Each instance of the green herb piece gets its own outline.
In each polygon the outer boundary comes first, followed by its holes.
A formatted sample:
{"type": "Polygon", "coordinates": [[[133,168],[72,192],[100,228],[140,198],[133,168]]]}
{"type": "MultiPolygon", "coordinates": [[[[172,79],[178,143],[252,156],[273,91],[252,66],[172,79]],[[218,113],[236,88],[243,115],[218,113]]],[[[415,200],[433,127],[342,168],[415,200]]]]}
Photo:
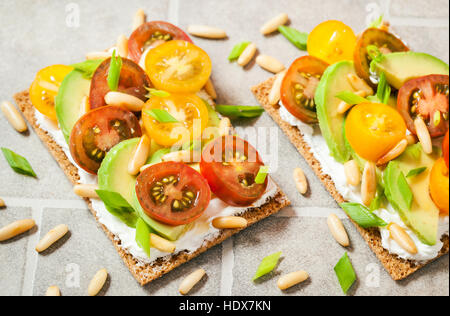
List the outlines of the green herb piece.
{"type": "Polygon", "coordinates": [[[265,181],[269,172],[269,167],[267,166],[261,166],[257,175],[254,180],[256,184],[263,184],[265,181]]]}
{"type": "Polygon", "coordinates": [[[356,280],[356,275],[354,270],[347,253],[344,254],[344,255],[338,262],[334,268],[334,270],[336,274],[339,281],[341,287],[344,293],[347,294],[349,290],[356,280]]]}
{"type": "Polygon", "coordinates": [[[104,190],[95,190],[105,205],[106,209],[113,215],[115,216],[123,222],[128,226],[135,229],[138,217],[137,217],[133,208],[120,194],[115,192],[104,190]]]}
{"type": "Polygon", "coordinates": [[[376,95],[380,102],[384,104],[388,104],[390,96],[391,96],[391,88],[386,79],[386,77],[384,73],[381,73],[379,80],[377,91],[377,95],[376,95]]]}
{"type": "Polygon", "coordinates": [[[291,27],[285,26],[283,25],[278,27],[278,31],[285,37],[294,45],[299,49],[305,51],[307,48],[308,33],[302,32],[299,31],[291,27]]]}
{"type": "Polygon", "coordinates": [[[419,167],[421,168],[416,168],[409,171],[406,177],[407,177],[407,178],[416,176],[424,172],[427,168],[428,167],[419,167]]]}
{"type": "Polygon", "coordinates": [[[379,185],[377,187],[377,192],[375,197],[372,201],[369,207],[369,208],[372,213],[375,209],[376,210],[380,209],[384,201],[385,196],[384,194],[384,190],[383,186],[379,185]]]}
{"type": "Polygon", "coordinates": [[[375,73],[375,68],[376,64],[381,62],[383,60],[384,56],[376,45],[368,45],[366,49],[369,57],[372,61],[370,65],[370,71],[374,73],[375,73]]]}
{"type": "Polygon", "coordinates": [[[362,103],[369,102],[367,99],[360,96],[352,92],[348,91],[342,91],[335,96],[348,104],[353,105],[362,103]]]}
{"type": "Polygon", "coordinates": [[[150,164],[150,165],[162,162],[162,156],[163,156],[171,152],[171,149],[169,148],[164,148],[155,152],[148,160],[146,164],[150,164]]]}
{"type": "Polygon", "coordinates": [[[370,23],[369,28],[377,28],[381,27],[381,26],[383,22],[383,17],[385,16],[381,15],[379,17],[370,23]]]}
{"type": "Polygon", "coordinates": [[[170,113],[165,110],[159,109],[153,109],[151,110],[145,110],[144,112],[152,117],[160,123],[178,123],[179,121],[173,117],[170,113]]]}
{"type": "Polygon", "coordinates": [[[146,253],[149,258],[150,256],[150,233],[153,233],[152,232],[151,228],[147,225],[143,219],[139,218],[138,217],[136,224],[136,235],[135,239],[138,246],[146,253]]]}
{"type": "Polygon", "coordinates": [[[11,168],[17,173],[28,176],[33,177],[37,177],[34,171],[29,163],[26,158],[25,158],[6,148],[1,148],[1,149],[6,160],[11,168]]]}
{"type": "Polygon", "coordinates": [[[104,60],[105,59],[98,59],[96,60],[87,60],[83,62],[70,65],[72,67],[76,70],[82,72],[84,77],[90,80],[98,67],[104,60]]]}
{"type": "Polygon", "coordinates": [[[150,93],[146,96],[149,98],[152,96],[161,97],[163,97],[162,98],[171,96],[172,95],[168,92],[163,90],[159,90],[152,88],[145,87],[145,89],[150,93]]]}
{"type": "Polygon", "coordinates": [[[410,188],[405,176],[404,176],[403,172],[400,172],[399,177],[397,181],[397,183],[399,191],[409,210],[411,209],[413,201],[413,194],[410,188]]]}
{"type": "Polygon", "coordinates": [[[255,275],[253,278],[253,282],[254,281],[267,274],[273,271],[278,263],[280,258],[282,254],[282,252],[278,252],[276,253],[271,255],[264,258],[259,266],[255,275]]]}
{"type": "Polygon", "coordinates": [[[120,56],[116,56],[116,51],[114,50],[111,58],[108,76],[107,78],[107,82],[109,87],[111,91],[117,91],[119,83],[121,70],[122,68],[122,60],[120,56]]]}
{"type": "Polygon", "coordinates": [[[360,226],[363,228],[380,227],[387,226],[387,223],[373,213],[365,206],[357,203],[341,203],[340,205],[342,209],[346,212],[348,216],[360,226]]]}
{"type": "Polygon", "coordinates": [[[228,60],[231,61],[237,60],[245,49],[251,42],[245,41],[247,42],[242,42],[235,45],[232,50],[229,56],[228,55],[228,60]]]}
{"type": "Polygon", "coordinates": [[[264,111],[263,107],[257,106],[247,106],[225,105],[216,105],[215,108],[219,113],[225,116],[232,118],[252,118],[260,116],[264,111]]]}

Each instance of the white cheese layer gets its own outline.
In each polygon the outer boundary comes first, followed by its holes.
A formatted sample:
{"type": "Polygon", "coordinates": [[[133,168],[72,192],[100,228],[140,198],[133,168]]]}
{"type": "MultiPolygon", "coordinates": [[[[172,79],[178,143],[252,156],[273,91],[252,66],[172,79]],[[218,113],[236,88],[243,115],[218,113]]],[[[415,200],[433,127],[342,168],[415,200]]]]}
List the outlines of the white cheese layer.
{"type": "MultiPolygon", "coordinates": [[[[334,183],[338,192],[348,201],[362,204],[360,187],[354,187],[347,184],[346,178],[343,165],[335,160],[331,155],[325,140],[322,135],[318,125],[311,126],[302,122],[295,117],[280,104],[279,114],[283,120],[293,126],[297,126],[303,135],[304,141],[311,147],[311,151],[320,163],[324,173],[330,176],[334,183]]],[[[380,209],[373,212],[388,223],[393,222],[403,227],[415,242],[419,252],[415,255],[410,254],[402,248],[393,240],[390,237],[389,231],[385,228],[380,228],[382,240],[382,246],[391,253],[395,254],[404,259],[417,261],[419,262],[431,260],[437,257],[444,244],[439,240],[434,246],[427,245],[421,242],[417,236],[404,224],[397,212],[393,209],[391,205],[388,205],[387,209],[380,209]]],[[[440,218],[439,225],[438,236],[449,235],[449,216],[440,218]]]]}

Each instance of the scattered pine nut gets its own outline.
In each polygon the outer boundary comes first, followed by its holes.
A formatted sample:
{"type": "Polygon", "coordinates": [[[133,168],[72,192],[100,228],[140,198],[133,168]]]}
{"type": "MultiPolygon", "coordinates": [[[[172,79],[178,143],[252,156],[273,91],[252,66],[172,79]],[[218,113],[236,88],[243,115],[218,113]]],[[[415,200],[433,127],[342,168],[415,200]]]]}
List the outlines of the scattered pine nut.
{"type": "Polygon", "coordinates": [[[362,177],[361,192],[362,197],[362,201],[365,206],[369,206],[374,198],[375,198],[377,185],[376,176],[376,167],[374,163],[372,162],[366,162],[362,177]]]}
{"type": "Polygon", "coordinates": [[[412,134],[408,134],[406,137],[406,139],[408,143],[408,145],[412,145],[417,143],[417,141],[418,141],[416,136],[412,134]]]}
{"type": "Polygon", "coordinates": [[[89,97],[88,96],[84,96],[81,103],[80,108],[80,114],[83,115],[90,111],[89,97]]]}
{"type": "Polygon", "coordinates": [[[212,79],[209,79],[206,84],[204,88],[205,90],[208,94],[213,100],[217,99],[217,94],[214,86],[211,80],[212,79]]]}
{"type": "Polygon", "coordinates": [[[237,64],[243,67],[244,67],[252,60],[256,53],[257,49],[256,45],[254,43],[250,43],[244,50],[239,57],[237,61],[237,64]]]}
{"type": "Polygon", "coordinates": [[[402,154],[406,149],[408,145],[408,141],[405,139],[403,139],[386,154],[377,161],[377,166],[383,165],[396,158],[402,154]]]}
{"type": "Polygon", "coordinates": [[[267,35],[277,30],[279,26],[283,25],[287,23],[289,19],[287,14],[286,13],[282,13],[268,21],[261,27],[260,31],[263,35],[267,35]]]}
{"type": "Polygon", "coordinates": [[[416,245],[412,239],[406,232],[402,227],[395,223],[391,223],[388,225],[388,229],[390,233],[390,237],[395,241],[396,241],[399,246],[409,253],[413,255],[417,254],[418,250],[416,245]]]}
{"type": "Polygon", "coordinates": [[[106,269],[100,269],[95,275],[91,281],[88,288],[88,295],[91,296],[96,296],[101,290],[104,286],[106,282],[108,275],[108,273],[106,269]]]}
{"type": "Polygon", "coordinates": [[[327,220],[327,224],[331,233],[334,238],[340,245],[344,247],[348,247],[350,244],[348,235],[345,228],[342,223],[340,219],[334,214],[330,214],[327,220]]]}
{"type": "Polygon", "coordinates": [[[120,35],[117,41],[117,45],[116,43],[117,48],[117,52],[121,58],[126,58],[128,57],[128,40],[126,36],[124,35],[120,35]]]}
{"type": "Polygon", "coordinates": [[[98,195],[95,191],[99,189],[97,185],[91,184],[79,184],[74,186],[74,193],[79,196],[85,198],[98,198],[98,195]]]}
{"type": "Polygon", "coordinates": [[[151,166],[151,164],[147,164],[145,165],[140,168],[140,169],[141,174],[144,170],[151,166]]]}
{"type": "Polygon", "coordinates": [[[361,180],[361,173],[358,165],[356,161],[354,160],[350,160],[344,164],[344,170],[346,177],[347,182],[349,185],[356,186],[360,184],[361,180]]]}
{"type": "Polygon", "coordinates": [[[35,221],[32,219],[22,219],[24,220],[19,220],[12,223],[0,229],[0,242],[8,240],[21,234],[31,229],[35,226],[35,221]]]}
{"type": "Polygon", "coordinates": [[[53,296],[51,297],[61,296],[60,290],[58,286],[50,286],[47,290],[45,296],[53,296]]]}
{"type": "Polygon", "coordinates": [[[213,219],[212,224],[216,229],[233,229],[244,228],[248,226],[248,222],[245,218],[237,216],[225,216],[223,217],[218,217],[213,219]]]}
{"type": "Polygon", "coordinates": [[[295,168],[294,171],[293,175],[297,190],[302,194],[305,195],[308,190],[308,183],[305,175],[302,169],[300,168],[295,168]]]}
{"type": "Polygon", "coordinates": [[[17,109],[11,102],[5,101],[1,103],[1,109],[4,115],[7,119],[10,124],[20,133],[24,132],[28,130],[28,128],[22,116],[17,109]]]}
{"type": "Polygon", "coordinates": [[[424,152],[427,154],[431,154],[433,150],[433,148],[430,134],[429,133],[428,129],[423,119],[419,116],[414,120],[414,124],[419,142],[420,142],[424,152]]]}
{"type": "Polygon", "coordinates": [[[256,59],[256,63],[262,68],[270,72],[274,73],[278,73],[284,70],[285,66],[279,61],[273,57],[266,55],[259,55],[256,59]]]}
{"type": "Polygon", "coordinates": [[[140,99],[132,95],[120,92],[114,91],[109,91],[105,96],[105,101],[107,105],[120,106],[124,106],[129,110],[133,112],[137,112],[141,111],[145,103],[140,99]]]}
{"type": "Polygon", "coordinates": [[[230,135],[231,129],[232,127],[230,119],[227,117],[223,117],[220,122],[219,125],[219,135],[221,136],[230,135]]]}
{"type": "Polygon", "coordinates": [[[303,282],[309,278],[308,272],[304,271],[298,271],[296,272],[290,273],[281,277],[278,281],[277,284],[279,289],[282,290],[286,290],[298,284],[303,282]]]}
{"type": "Polygon", "coordinates": [[[198,269],[186,277],[182,282],[179,288],[179,292],[183,295],[187,295],[192,289],[195,285],[199,283],[201,279],[205,276],[206,272],[204,269],[198,269]]]}
{"type": "Polygon", "coordinates": [[[36,247],[36,251],[40,253],[41,252],[45,251],[47,249],[53,244],[64,236],[69,230],[68,226],[64,224],[62,224],[57,226],[48,232],[41,240],[36,247]]]}
{"type": "Polygon", "coordinates": [[[135,30],[139,27],[146,22],[146,15],[143,9],[138,9],[135,14],[133,18],[133,30],[135,30]]]}
{"type": "Polygon", "coordinates": [[[366,93],[366,97],[368,95],[373,95],[374,93],[373,89],[362,79],[356,75],[354,74],[349,74],[348,73],[347,78],[350,84],[355,90],[359,91],[363,91],[366,93]]]}
{"type": "MultiPolygon", "coordinates": [[[[348,110],[354,106],[354,104],[348,104],[344,101],[341,101],[339,105],[338,106],[337,111],[339,114],[343,114],[347,112],[348,110]]],[[[354,93],[354,94],[358,95],[362,97],[368,96],[367,95],[366,91],[361,90],[354,93]]]]}
{"type": "Polygon", "coordinates": [[[189,25],[187,29],[188,33],[195,36],[204,38],[215,39],[222,39],[227,37],[227,35],[225,31],[219,28],[203,25],[189,25]]]}
{"type": "Polygon", "coordinates": [[[151,233],[150,236],[150,242],[151,246],[163,252],[171,253],[175,253],[176,245],[173,243],[155,234],[151,233]]]}
{"type": "Polygon", "coordinates": [[[144,134],[141,138],[131,159],[129,162],[128,169],[128,173],[131,175],[137,175],[139,172],[141,167],[144,166],[147,161],[149,155],[150,149],[150,140],[146,134],[144,134]]]}
{"type": "Polygon", "coordinates": [[[171,152],[162,156],[161,159],[164,162],[170,161],[175,162],[182,162],[187,163],[192,162],[192,157],[191,153],[193,153],[189,150],[179,150],[181,151],[171,152]]]}
{"type": "Polygon", "coordinates": [[[268,97],[269,103],[270,105],[274,105],[278,103],[280,100],[281,91],[280,93],[282,83],[285,76],[288,70],[284,70],[276,75],[276,78],[271,89],[268,97]]]}
{"type": "Polygon", "coordinates": [[[6,205],[3,199],[0,198],[0,208],[2,208],[6,206],[6,205]]]}
{"type": "Polygon", "coordinates": [[[112,56],[112,52],[102,51],[100,52],[91,52],[86,54],[86,60],[104,59],[106,59],[112,56]]]}

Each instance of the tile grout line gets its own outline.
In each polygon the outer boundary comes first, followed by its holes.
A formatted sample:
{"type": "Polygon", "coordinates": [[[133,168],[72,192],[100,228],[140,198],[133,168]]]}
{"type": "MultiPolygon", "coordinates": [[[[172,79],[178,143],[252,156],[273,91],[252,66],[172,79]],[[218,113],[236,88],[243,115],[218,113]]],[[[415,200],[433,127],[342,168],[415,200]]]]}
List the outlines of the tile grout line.
{"type": "Polygon", "coordinates": [[[178,14],[179,8],[179,0],[169,0],[168,15],[168,21],[173,24],[178,26],[179,22],[178,14]]]}
{"type": "Polygon", "coordinates": [[[234,257],[234,237],[231,237],[222,243],[222,259],[221,280],[220,291],[219,296],[232,296],[233,279],[234,257]]]}

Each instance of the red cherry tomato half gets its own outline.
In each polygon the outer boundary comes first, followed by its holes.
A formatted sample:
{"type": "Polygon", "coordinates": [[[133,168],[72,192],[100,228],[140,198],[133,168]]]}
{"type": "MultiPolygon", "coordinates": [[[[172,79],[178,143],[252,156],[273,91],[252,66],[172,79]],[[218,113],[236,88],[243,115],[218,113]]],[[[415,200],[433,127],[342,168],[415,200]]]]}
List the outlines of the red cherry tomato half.
{"type": "Polygon", "coordinates": [[[110,149],[122,141],[128,139],[142,136],[142,132],[137,117],[131,112],[123,108],[112,106],[105,106],[89,112],[80,118],[74,126],[70,138],[70,148],[71,154],[76,163],[83,169],[89,173],[96,174],[103,160],[110,149]]]}
{"type": "Polygon", "coordinates": [[[443,156],[447,166],[447,168],[450,168],[449,165],[449,132],[448,130],[443,141],[442,149],[443,151],[443,156]]]}
{"type": "Polygon", "coordinates": [[[155,46],[159,43],[172,40],[184,40],[192,43],[192,41],[188,35],[179,28],[172,24],[161,21],[145,22],[133,32],[129,39],[129,53],[130,57],[134,62],[139,63],[143,53],[149,46],[155,46]]]}
{"type": "Polygon", "coordinates": [[[177,162],[165,162],[153,165],[144,170],[137,178],[136,191],[137,197],[145,213],[154,219],[163,223],[174,226],[187,224],[192,222],[199,218],[207,208],[210,202],[211,194],[207,181],[200,173],[185,164],[177,162]]]}
{"type": "Polygon", "coordinates": [[[257,151],[246,141],[235,136],[224,136],[213,141],[208,144],[203,151],[200,166],[201,172],[208,181],[210,187],[213,193],[226,203],[235,206],[249,206],[260,198],[266,190],[268,183],[267,177],[264,183],[260,184],[255,183],[255,179],[263,163],[257,151]]]}
{"type": "MultiPolygon", "coordinates": [[[[135,96],[145,102],[147,100],[146,96],[148,92],[144,87],[151,87],[151,81],[143,69],[131,60],[122,58],[122,67],[120,75],[119,85],[117,91],[135,96]]],[[[92,109],[107,105],[104,99],[106,94],[111,91],[108,85],[107,81],[111,59],[110,57],[100,64],[93,76],[91,84],[89,100],[91,108],[92,109]]]]}
{"type": "Polygon", "coordinates": [[[286,109],[293,115],[300,120],[306,123],[313,123],[317,122],[316,105],[314,100],[315,92],[321,78],[321,77],[328,66],[328,64],[315,57],[309,56],[303,56],[294,61],[283,80],[281,90],[281,100],[286,109]]]}
{"type": "Polygon", "coordinates": [[[449,76],[447,75],[430,75],[409,80],[400,89],[398,95],[397,108],[404,119],[411,133],[416,134],[414,123],[414,119],[419,115],[423,118],[428,128],[431,137],[436,137],[443,136],[449,128],[449,76]]]}

